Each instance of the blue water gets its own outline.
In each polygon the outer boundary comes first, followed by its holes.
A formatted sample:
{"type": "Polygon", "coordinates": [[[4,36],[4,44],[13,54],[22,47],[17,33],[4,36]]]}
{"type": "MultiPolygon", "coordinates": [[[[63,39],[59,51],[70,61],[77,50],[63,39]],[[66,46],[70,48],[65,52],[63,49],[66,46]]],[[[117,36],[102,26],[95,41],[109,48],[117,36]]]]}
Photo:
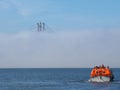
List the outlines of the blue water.
{"type": "Polygon", "coordinates": [[[115,80],[113,82],[105,83],[92,83],[87,81],[89,78],[89,76],[91,69],[85,68],[79,68],[77,69],[0,69],[0,90],[120,90],[120,68],[112,69],[113,72],[115,76],[115,80]]]}

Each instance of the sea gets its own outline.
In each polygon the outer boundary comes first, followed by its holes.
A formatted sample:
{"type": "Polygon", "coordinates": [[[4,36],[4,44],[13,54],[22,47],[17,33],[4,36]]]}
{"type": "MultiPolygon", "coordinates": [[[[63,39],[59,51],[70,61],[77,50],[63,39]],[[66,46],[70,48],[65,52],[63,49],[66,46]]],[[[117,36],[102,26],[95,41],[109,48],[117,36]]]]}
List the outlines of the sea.
{"type": "Polygon", "coordinates": [[[120,68],[112,68],[112,70],[114,74],[115,78],[113,82],[95,83],[95,82],[93,83],[88,81],[90,76],[91,68],[12,68],[8,69],[0,69],[0,90],[120,90],[120,68]]]}

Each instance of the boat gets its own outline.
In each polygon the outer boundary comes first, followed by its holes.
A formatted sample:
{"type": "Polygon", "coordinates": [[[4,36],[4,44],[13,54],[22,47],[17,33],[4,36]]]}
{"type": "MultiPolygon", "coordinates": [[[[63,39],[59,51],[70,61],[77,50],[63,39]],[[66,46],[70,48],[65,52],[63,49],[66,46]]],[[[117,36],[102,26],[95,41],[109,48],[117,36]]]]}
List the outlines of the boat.
{"type": "Polygon", "coordinates": [[[96,66],[93,68],[91,72],[89,81],[92,82],[109,82],[113,81],[114,77],[112,70],[108,67],[110,66],[105,67],[103,64],[99,66],[96,66]]]}

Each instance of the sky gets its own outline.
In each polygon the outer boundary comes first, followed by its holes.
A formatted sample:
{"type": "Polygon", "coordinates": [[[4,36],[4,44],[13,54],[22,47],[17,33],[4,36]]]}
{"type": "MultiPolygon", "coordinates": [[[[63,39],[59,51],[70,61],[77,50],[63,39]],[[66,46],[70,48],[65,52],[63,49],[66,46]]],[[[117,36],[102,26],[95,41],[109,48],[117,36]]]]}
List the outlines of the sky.
{"type": "Polygon", "coordinates": [[[0,0],[0,68],[70,68],[93,67],[102,64],[108,65],[111,67],[120,67],[119,62],[120,64],[120,54],[119,56],[120,50],[120,11],[119,13],[120,7],[120,0],[0,0]],[[37,32],[37,27],[36,23],[44,21],[47,27],[45,32],[37,32]]]}

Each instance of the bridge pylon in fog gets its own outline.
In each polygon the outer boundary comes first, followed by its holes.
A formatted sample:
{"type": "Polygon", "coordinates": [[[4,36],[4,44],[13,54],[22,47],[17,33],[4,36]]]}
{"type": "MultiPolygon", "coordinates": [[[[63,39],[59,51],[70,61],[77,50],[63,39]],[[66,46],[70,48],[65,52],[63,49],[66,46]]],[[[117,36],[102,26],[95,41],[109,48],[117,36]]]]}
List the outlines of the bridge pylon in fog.
{"type": "Polygon", "coordinates": [[[37,30],[38,32],[42,32],[46,31],[46,26],[44,22],[41,22],[37,23],[37,30]]]}

